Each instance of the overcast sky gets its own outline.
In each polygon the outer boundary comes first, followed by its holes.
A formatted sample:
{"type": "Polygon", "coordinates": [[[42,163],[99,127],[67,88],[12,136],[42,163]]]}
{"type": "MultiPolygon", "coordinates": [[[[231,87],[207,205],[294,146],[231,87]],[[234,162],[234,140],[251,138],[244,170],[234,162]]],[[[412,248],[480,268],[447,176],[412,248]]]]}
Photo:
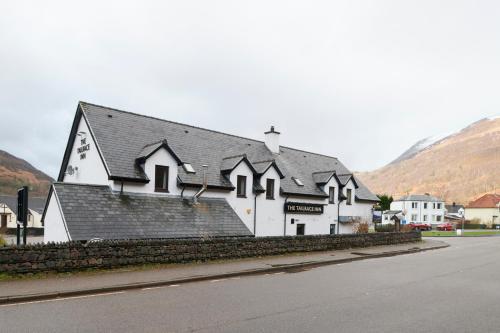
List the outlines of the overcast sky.
{"type": "Polygon", "coordinates": [[[500,113],[500,2],[496,1],[234,1],[34,1],[16,1],[0,2],[0,148],[27,160],[53,177],[57,176],[78,100],[86,101],[257,139],[263,139],[263,132],[273,125],[281,132],[281,144],[339,157],[350,169],[361,171],[375,169],[388,163],[417,141],[425,137],[456,130],[484,117],[500,113]]]}

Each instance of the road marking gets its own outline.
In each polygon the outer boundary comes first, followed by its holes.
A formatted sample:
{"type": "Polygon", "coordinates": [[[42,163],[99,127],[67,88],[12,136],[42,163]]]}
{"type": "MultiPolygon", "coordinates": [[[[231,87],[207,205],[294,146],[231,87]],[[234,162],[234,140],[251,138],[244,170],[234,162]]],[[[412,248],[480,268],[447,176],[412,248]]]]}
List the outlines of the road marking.
{"type": "Polygon", "coordinates": [[[93,297],[104,296],[120,294],[124,293],[124,291],[120,291],[118,292],[103,293],[88,295],[76,296],[66,297],[51,299],[35,301],[24,302],[9,304],[4,304],[0,305],[0,307],[5,307],[23,305],[50,302],[62,301],[67,300],[80,299],[93,297]]]}
{"type": "Polygon", "coordinates": [[[215,279],[210,281],[212,283],[223,281],[229,280],[227,279],[215,279]]]}
{"type": "Polygon", "coordinates": [[[145,291],[146,290],[152,290],[166,288],[178,287],[181,285],[177,284],[173,284],[175,285],[167,285],[154,287],[150,287],[142,288],[141,290],[145,291]]]}
{"type": "Polygon", "coordinates": [[[285,273],[283,272],[278,272],[276,273],[272,274],[274,275],[280,275],[285,273]]]}

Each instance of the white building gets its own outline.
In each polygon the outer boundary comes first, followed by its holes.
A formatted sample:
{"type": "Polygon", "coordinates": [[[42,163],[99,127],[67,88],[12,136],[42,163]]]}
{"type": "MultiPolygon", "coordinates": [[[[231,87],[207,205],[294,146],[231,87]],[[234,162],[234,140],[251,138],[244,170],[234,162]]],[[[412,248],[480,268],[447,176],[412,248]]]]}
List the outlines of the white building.
{"type": "Polygon", "coordinates": [[[469,203],[465,209],[465,219],[469,221],[476,220],[483,224],[500,224],[500,194],[486,194],[469,203]]]}
{"type": "MultiPolygon", "coordinates": [[[[0,195],[0,233],[5,233],[9,232],[12,233],[14,229],[17,229],[17,197],[14,196],[0,195]]],[[[43,226],[41,220],[45,203],[45,199],[37,198],[29,198],[29,203],[27,227],[31,229],[32,228],[43,230],[43,226]]]]}
{"type": "Polygon", "coordinates": [[[87,240],[93,238],[139,238],[297,235],[307,234],[351,233],[356,222],[372,222],[372,207],[378,200],[337,158],[280,146],[280,133],[271,128],[265,135],[264,142],[172,122],[91,104],[79,102],[57,183],[52,186],[43,219],[45,223],[45,241],[87,240]]]}
{"type": "Polygon", "coordinates": [[[424,223],[434,225],[444,222],[445,208],[445,204],[443,200],[428,194],[423,195],[409,195],[393,201],[388,212],[384,212],[382,219],[382,223],[393,223],[389,220],[394,214],[394,212],[400,212],[403,218],[401,221],[402,224],[413,223],[424,223]]]}

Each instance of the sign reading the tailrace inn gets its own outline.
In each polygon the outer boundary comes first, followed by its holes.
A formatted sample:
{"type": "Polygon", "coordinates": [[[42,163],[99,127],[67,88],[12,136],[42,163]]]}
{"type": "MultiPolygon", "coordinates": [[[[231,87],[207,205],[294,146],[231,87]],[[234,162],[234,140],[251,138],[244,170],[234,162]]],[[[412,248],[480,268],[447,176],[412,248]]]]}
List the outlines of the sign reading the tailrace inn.
{"type": "Polygon", "coordinates": [[[286,202],[284,208],[284,209],[286,213],[304,214],[323,214],[324,208],[324,206],[320,204],[304,203],[294,202],[286,202]]]}
{"type": "Polygon", "coordinates": [[[85,159],[86,157],[86,152],[90,150],[90,143],[89,145],[86,141],[86,138],[82,138],[80,141],[80,147],[77,148],[77,152],[80,156],[80,159],[85,159]]]}

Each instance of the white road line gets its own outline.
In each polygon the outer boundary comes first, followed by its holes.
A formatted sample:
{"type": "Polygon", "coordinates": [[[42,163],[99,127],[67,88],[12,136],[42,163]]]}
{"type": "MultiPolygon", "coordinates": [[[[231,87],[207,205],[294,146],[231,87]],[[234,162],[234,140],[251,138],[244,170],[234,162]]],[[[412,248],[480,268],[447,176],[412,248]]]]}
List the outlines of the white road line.
{"type": "Polygon", "coordinates": [[[274,275],[280,275],[285,273],[283,272],[278,272],[276,273],[272,274],[274,275]]]}
{"type": "Polygon", "coordinates": [[[181,286],[179,284],[176,284],[172,285],[168,285],[153,287],[142,288],[141,290],[145,291],[146,290],[152,290],[166,288],[177,287],[181,286]]]}
{"type": "Polygon", "coordinates": [[[120,291],[118,292],[103,293],[97,294],[87,295],[68,297],[59,298],[44,300],[25,302],[16,303],[10,304],[4,304],[0,305],[0,307],[18,306],[19,305],[33,304],[49,302],[63,301],[66,300],[80,299],[93,297],[104,296],[120,294],[124,293],[124,291],[120,291]]]}
{"type": "Polygon", "coordinates": [[[229,280],[227,279],[215,279],[210,281],[212,283],[223,281],[229,280]]]}

